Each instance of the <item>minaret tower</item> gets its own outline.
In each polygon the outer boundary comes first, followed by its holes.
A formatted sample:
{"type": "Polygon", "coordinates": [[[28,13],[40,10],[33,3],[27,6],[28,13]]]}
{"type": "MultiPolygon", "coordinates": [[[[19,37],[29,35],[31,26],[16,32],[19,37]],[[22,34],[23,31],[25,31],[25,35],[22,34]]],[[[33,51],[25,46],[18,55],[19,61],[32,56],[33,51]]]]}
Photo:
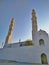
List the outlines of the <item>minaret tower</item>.
{"type": "Polygon", "coordinates": [[[38,30],[37,27],[37,19],[35,10],[33,8],[32,13],[32,42],[35,43],[35,37],[38,30]]]}
{"type": "Polygon", "coordinates": [[[5,44],[9,43],[7,44],[11,44],[12,40],[12,33],[14,26],[14,18],[12,18],[11,23],[9,27],[9,29],[8,34],[6,38],[5,43],[5,44]]]}
{"type": "Polygon", "coordinates": [[[32,13],[32,30],[33,32],[37,32],[37,19],[35,10],[33,8],[32,13]]]}

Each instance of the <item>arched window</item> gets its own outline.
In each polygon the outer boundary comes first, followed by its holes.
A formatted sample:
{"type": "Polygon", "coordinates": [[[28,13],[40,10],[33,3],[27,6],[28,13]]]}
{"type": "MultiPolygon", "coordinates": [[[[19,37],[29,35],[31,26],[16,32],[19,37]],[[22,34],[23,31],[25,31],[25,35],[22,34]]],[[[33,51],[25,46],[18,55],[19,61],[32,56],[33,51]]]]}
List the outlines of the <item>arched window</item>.
{"type": "Polygon", "coordinates": [[[41,60],[42,64],[48,64],[47,59],[47,58],[46,54],[42,53],[41,56],[41,60]]]}
{"type": "Polygon", "coordinates": [[[44,40],[42,39],[39,40],[39,45],[44,45],[44,40]]]}

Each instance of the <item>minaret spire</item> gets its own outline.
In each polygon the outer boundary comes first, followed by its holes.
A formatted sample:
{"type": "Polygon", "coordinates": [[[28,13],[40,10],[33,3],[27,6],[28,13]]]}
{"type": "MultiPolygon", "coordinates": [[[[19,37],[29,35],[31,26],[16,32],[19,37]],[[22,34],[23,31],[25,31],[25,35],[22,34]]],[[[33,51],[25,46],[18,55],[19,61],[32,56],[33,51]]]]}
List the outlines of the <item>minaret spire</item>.
{"type": "Polygon", "coordinates": [[[33,8],[32,13],[32,31],[37,32],[37,19],[35,10],[33,8]]]}
{"type": "Polygon", "coordinates": [[[11,44],[12,40],[12,33],[14,26],[14,18],[12,18],[11,23],[9,27],[9,29],[8,34],[6,38],[5,43],[6,45],[6,43],[11,44]]]}

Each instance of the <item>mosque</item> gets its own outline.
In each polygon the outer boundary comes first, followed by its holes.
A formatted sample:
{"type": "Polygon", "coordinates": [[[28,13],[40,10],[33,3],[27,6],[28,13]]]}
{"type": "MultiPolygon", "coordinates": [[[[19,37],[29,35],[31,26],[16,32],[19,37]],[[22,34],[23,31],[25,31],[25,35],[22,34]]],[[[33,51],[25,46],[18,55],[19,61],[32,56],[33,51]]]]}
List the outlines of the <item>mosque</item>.
{"type": "Polygon", "coordinates": [[[32,11],[32,40],[28,40],[23,42],[14,43],[10,43],[12,42],[12,34],[14,27],[14,18],[12,18],[11,23],[9,27],[8,35],[7,36],[5,42],[5,44],[1,50],[0,48],[0,60],[12,60],[22,62],[26,63],[24,62],[29,63],[36,63],[45,64],[49,64],[49,36],[47,32],[43,30],[40,29],[38,32],[37,20],[36,13],[34,9],[32,11]]]}

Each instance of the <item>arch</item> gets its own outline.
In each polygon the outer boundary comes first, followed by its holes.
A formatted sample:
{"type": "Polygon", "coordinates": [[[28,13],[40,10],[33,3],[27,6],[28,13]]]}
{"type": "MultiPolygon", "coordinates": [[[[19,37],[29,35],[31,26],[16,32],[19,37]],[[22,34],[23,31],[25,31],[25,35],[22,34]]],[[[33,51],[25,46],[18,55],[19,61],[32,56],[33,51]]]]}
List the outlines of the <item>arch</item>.
{"type": "Polygon", "coordinates": [[[41,56],[41,60],[42,64],[48,64],[47,59],[47,57],[45,53],[42,53],[41,56]]]}
{"type": "Polygon", "coordinates": [[[42,39],[39,40],[39,45],[44,45],[44,40],[42,39]]]}

